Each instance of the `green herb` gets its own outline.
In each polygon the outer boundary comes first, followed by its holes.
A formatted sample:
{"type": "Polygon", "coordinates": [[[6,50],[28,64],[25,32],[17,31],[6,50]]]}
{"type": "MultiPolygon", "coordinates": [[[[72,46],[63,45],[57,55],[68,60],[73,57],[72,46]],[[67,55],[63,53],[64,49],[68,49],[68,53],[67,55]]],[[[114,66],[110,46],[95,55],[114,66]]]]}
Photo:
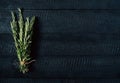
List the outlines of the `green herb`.
{"type": "Polygon", "coordinates": [[[21,9],[19,7],[18,9],[19,13],[19,17],[18,21],[17,21],[15,16],[13,12],[11,12],[12,16],[12,21],[10,22],[12,31],[15,44],[17,55],[17,56],[19,60],[19,66],[20,72],[24,73],[23,74],[29,71],[29,70],[28,68],[30,63],[36,60],[32,60],[30,56],[31,50],[30,50],[32,39],[33,30],[33,26],[35,21],[35,16],[32,17],[30,21],[28,16],[27,18],[26,16],[26,22],[24,22],[24,21],[21,9]]]}

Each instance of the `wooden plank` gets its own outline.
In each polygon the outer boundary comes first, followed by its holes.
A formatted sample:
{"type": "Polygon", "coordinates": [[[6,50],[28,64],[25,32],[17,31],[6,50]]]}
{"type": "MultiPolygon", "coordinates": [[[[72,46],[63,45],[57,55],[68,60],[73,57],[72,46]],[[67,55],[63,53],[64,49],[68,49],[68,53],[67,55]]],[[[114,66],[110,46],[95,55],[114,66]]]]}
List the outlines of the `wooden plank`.
{"type": "Polygon", "coordinates": [[[1,0],[0,5],[0,9],[16,9],[17,7],[21,7],[27,9],[120,9],[120,1],[118,0],[98,0],[100,1],[96,0],[90,0],[92,1],[88,0],[27,0],[23,1],[17,0],[8,0],[10,1],[1,0]]]}
{"type": "Polygon", "coordinates": [[[60,82],[65,83],[119,83],[120,81],[118,78],[115,79],[111,78],[113,79],[108,78],[110,79],[103,79],[105,78],[99,79],[95,79],[97,78],[91,79],[90,78],[84,79],[72,79],[60,78],[54,79],[44,78],[38,79],[24,78],[2,78],[0,81],[2,83],[17,83],[15,82],[22,83],[62,83],[60,82]]]}
{"type": "MultiPolygon", "coordinates": [[[[25,15],[23,16],[31,16],[35,15],[37,18],[38,19],[36,23],[36,28],[39,30],[36,30],[42,33],[72,33],[70,34],[82,33],[86,34],[87,33],[94,33],[107,34],[111,34],[111,33],[115,34],[119,34],[120,30],[120,11],[73,11],[75,10],[69,11],[70,10],[62,11],[63,10],[58,11],[42,10],[37,11],[35,10],[29,10],[24,12],[25,15]]],[[[10,33],[11,31],[10,26],[10,22],[11,18],[10,11],[3,10],[0,14],[0,33],[10,33]]]]}
{"type": "Polygon", "coordinates": [[[79,56],[79,57],[74,56],[68,57],[64,56],[60,57],[62,56],[45,57],[47,56],[42,57],[42,56],[37,58],[35,63],[33,64],[32,71],[29,73],[25,75],[21,74],[17,68],[15,60],[17,59],[15,58],[7,58],[1,59],[0,57],[0,65],[1,63],[0,72],[0,77],[17,78],[21,78],[25,77],[30,78],[39,78],[43,77],[52,78],[60,78],[58,77],[67,78],[81,78],[79,77],[86,78],[116,78],[118,75],[120,68],[118,65],[120,64],[120,57],[117,56],[115,57],[96,56],[92,57],[90,55],[89,57],[83,56],[79,56]]]}
{"type": "MultiPolygon", "coordinates": [[[[109,35],[105,36],[100,34],[85,34],[87,35],[81,34],[72,35],[68,34],[69,35],[63,34],[61,35],[58,33],[54,34],[41,34],[41,37],[40,34],[35,36],[34,41],[33,39],[32,50],[33,54],[37,54],[34,56],[75,56],[94,56],[119,56],[120,54],[119,48],[120,46],[120,40],[119,35],[109,35]]],[[[0,57],[8,57],[15,56],[16,54],[14,42],[11,34],[0,34],[0,57]]]]}
{"type": "Polygon", "coordinates": [[[102,79],[104,78],[100,79],[94,79],[96,78],[92,79],[89,78],[85,79],[66,79],[62,78],[64,79],[60,78],[55,79],[43,78],[44,79],[40,78],[42,79],[37,79],[23,78],[4,78],[0,80],[1,83],[12,83],[16,82],[23,83],[62,83],[60,82],[65,83],[119,83],[120,81],[118,78],[116,79],[111,78],[113,79],[108,78],[110,79],[102,79]]]}

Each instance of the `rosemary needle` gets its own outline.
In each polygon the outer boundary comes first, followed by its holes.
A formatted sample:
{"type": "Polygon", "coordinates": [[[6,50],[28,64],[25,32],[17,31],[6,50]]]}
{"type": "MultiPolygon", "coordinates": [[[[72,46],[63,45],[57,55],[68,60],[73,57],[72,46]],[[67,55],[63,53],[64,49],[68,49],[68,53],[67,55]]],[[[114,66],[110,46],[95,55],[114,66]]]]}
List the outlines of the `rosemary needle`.
{"type": "Polygon", "coordinates": [[[32,39],[33,30],[33,26],[35,21],[35,16],[32,17],[30,21],[29,17],[26,17],[26,21],[24,22],[23,16],[22,12],[20,8],[18,8],[19,13],[19,17],[17,21],[16,18],[13,12],[11,12],[12,17],[12,21],[10,23],[13,36],[15,44],[17,55],[19,62],[19,66],[20,72],[24,73],[23,74],[29,71],[28,67],[31,62],[35,61],[36,60],[32,60],[30,56],[31,50],[30,50],[32,39]]]}

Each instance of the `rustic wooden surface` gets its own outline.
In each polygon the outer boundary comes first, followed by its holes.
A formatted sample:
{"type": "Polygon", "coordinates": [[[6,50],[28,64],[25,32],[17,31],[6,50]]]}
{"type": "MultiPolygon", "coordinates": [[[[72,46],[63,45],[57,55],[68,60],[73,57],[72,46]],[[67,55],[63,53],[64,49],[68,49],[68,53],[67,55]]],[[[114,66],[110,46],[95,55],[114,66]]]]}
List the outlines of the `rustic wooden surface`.
{"type": "Polygon", "coordinates": [[[77,83],[119,83],[120,71],[120,15],[120,0],[27,0],[23,1],[19,0],[10,0],[6,1],[2,0],[0,2],[0,83],[11,83],[15,82],[24,83],[77,83]],[[34,31],[32,47],[32,56],[37,60],[32,66],[31,72],[25,75],[23,75],[18,71],[16,62],[17,60],[14,43],[9,23],[11,19],[10,11],[15,11],[19,7],[24,9],[24,16],[31,16],[35,15],[37,18],[36,23],[34,27],[34,31]]]}

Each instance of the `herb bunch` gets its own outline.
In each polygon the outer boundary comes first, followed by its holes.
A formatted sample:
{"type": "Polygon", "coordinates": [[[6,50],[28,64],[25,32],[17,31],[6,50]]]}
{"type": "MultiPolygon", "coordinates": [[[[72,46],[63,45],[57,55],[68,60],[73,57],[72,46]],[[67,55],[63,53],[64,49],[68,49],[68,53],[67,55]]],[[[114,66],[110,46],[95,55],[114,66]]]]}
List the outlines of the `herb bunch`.
{"type": "Polygon", "coordinates": [[[35,21],[35,16],[32,17],[30,21],[29,17],[26,17],[26,21],[24,23],[24,20],[22,12],[20,8],[18,8],[19,14],[18,21],[16,18],[14,13],[12,11],[11,13],[12,17],[12,21],[10,23],[13,36],[15,44],[17,55],[19,62],[19,66],[20,72],[24,73],[23,74],[29,71],[29,67],[28,69],[30,63],[36,60],[32,60],[32,58],[30,56],[31,50],[30,50],[32,39],[33,30],[33,26],[35,21]]]}

